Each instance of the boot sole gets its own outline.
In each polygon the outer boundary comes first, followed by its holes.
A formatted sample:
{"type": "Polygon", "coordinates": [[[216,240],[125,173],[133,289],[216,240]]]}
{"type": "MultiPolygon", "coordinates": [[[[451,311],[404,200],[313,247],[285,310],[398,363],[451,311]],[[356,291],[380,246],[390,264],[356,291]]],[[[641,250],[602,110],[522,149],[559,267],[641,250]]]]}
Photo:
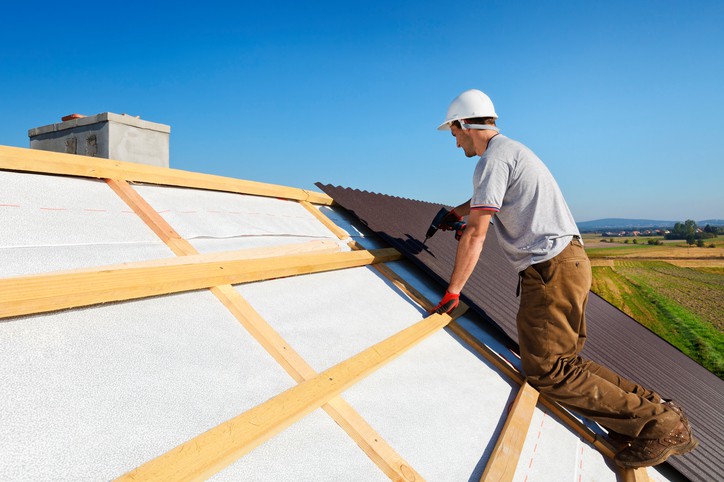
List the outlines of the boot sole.
{"type": "Polygon", "coordinates": [[[657,458],[638,461],[624,462],[614,459],[615,463],[620,467],[625,468],[639,468],[659,465],[667,460],[671,455],[682,455],[695,449],[699,445],[699,441],[692,436],[689,442],[683,446],[677,446],[671,447],[662,452],[657,458]]]}

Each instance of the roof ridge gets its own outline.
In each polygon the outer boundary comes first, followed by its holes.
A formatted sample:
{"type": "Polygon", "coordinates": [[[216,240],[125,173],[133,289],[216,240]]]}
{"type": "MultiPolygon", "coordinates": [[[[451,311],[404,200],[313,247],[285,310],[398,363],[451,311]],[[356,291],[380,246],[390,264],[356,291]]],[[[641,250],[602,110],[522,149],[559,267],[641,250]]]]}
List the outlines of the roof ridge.
{"type": "MultiPolygon", "coordinates": [[[[316,182],[315,185],[321,189],[324,190],[325,187],[337,190],[339,189],[351,192],[357,192],[370,195],[381,196],[389,198],[415,202],[432,205],[439,206],[444,204],[406,197],[372,191],[361,189],[346,187],[341,185],[327,184],[320,182],[316,182]]],[[[450,207],[449,205],[445,205],[446,207],[450,207]]]]}

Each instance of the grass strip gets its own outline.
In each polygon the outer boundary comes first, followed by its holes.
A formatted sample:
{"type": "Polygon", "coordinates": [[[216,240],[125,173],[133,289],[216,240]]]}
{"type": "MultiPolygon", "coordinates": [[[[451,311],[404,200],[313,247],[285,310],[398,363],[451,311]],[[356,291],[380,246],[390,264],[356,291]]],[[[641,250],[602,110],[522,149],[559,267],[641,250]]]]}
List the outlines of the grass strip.
{"type": "Polygon", "coordinates": [[[662,293],[650,284],[649,276],[661,276],[647,269],[645,262],[638,265],[628,262],[618,270],[607,267],[593,267],[594,275],[593,291],[663,338],[719,377],[724,379],[724,334],[706,320],[662,293]]]}

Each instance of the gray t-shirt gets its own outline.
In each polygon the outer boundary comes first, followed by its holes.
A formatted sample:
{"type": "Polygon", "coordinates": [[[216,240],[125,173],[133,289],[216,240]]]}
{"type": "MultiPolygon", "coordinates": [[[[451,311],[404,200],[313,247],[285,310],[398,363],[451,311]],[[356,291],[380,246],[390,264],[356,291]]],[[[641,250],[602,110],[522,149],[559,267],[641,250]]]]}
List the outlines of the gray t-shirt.
{"type": "Polygon", "coordinates": [[[476,166],[473,179],[474,192],[471,201],[471,209],[486,209],[494,211],[494,230],[507,257],[517,271],[522,271],[531,265],[551,259],[561,252],[570,242],[573,236],[581,236],[557,184],[549,170],[533,152],[522,144],[499,134],[492,138],[476,166]]]}

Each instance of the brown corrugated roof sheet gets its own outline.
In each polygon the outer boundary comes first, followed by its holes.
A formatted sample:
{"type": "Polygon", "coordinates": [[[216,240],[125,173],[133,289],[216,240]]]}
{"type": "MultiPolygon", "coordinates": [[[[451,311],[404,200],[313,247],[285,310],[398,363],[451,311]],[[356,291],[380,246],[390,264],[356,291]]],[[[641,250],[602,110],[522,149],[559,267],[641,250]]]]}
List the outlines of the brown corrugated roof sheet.
{"type": "MultiPolygon", "coordinates": [[[[649,330],[596,295],[591,293],[587,310],[588,339],[582,355],[606,366],[624,376],[637,381],[678,402],[686,408],[696,435],[702,441],[698,449],[689,454],[669,459],[669,464],[690,479],[703,481],[724,480],[724,382],[649,330]]],[[[317,183],[319,187],[345,209],[406,256],[445,287],[451,274],[457,245],[451,233],[439,233],[422,245],[427,228],[440,205],[317,183]]],[[[516,315],[518,304],[516,296],[517,275],[504,256],[495,235],[489,235],[486,240],[482,256],[462,295],[474,310],[502,330],[517,344],[516,315]]]]}

